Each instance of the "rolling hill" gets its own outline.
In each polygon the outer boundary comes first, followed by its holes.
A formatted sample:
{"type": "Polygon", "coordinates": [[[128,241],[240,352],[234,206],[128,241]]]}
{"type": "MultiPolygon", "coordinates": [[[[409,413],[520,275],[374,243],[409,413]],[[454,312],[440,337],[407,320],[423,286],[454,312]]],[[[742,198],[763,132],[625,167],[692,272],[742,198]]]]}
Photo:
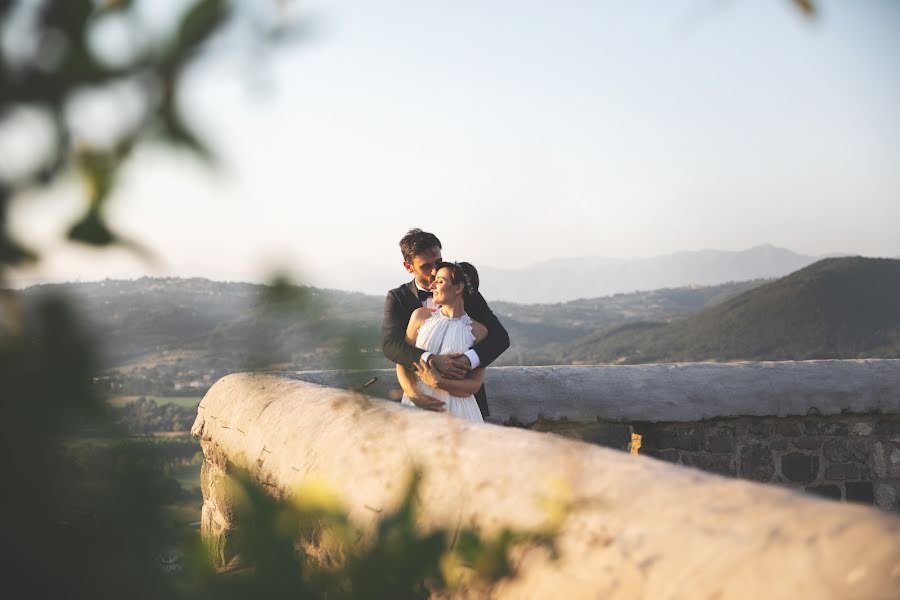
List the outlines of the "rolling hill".
{"type": "Polygon", "coordinates": [[[591,334],[567,346],[562,353],[569,362],[630,364],[671,361],[794,360],[834,358],[900,357],[900,260],[851,257],[824,259],[776,281],[765,284],[687,317],[667,323],[636,321],[591,334]]]}

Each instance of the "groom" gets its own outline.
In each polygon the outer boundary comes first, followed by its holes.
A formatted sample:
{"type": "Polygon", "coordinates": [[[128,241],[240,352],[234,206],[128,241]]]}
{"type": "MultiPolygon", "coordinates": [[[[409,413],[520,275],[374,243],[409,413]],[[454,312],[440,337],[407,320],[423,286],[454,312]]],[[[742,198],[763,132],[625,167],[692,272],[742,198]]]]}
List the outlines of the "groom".
{"type": "MultiPolygon", "coordinates": [[[[430,289],[435,277],[437,265],[442,261],[441,244],[436,235],[417,229],[411,229],[400,241],[403,264],[407,271],[415,276],[414,280],[389,291],[386,297],[382,330],[382,345],[385,356],[394,362],[413,369],[413,364],[423,360],[442,375],[452,379],[463,379],[470,370],[481,366],[486,367],[510,346],[508,333],[491,310],[479,291],[467,298],[465,306],[466,312],[471,318],[485,325],[489,335],[464,354],[436,355],[407,344],[405,340],[406,330],[411,314],[420,307],[437,308],[432,301],[430,289]]],[[[437,411],[444,411],[444,402],[429,396],[419,396],[410,400],[421,408],[437,411]]],[[[483,384],[475,396],[483,417],[490,416],[483,384]]]]}

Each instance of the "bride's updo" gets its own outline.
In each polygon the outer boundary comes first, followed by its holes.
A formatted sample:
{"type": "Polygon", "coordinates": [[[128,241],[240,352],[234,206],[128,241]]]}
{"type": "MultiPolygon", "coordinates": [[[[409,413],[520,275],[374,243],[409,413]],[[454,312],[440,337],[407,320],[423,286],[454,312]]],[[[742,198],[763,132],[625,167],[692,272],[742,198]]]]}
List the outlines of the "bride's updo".
{"type": "Polygon", "coordinates": [[[479,290],[479,276],[477,270],[471,263],[465,262],[440,262],[435,269],[438,270],[445,268],[450,272],[452,284],[464,283],[463,294],[465,300],[479,290]]]}

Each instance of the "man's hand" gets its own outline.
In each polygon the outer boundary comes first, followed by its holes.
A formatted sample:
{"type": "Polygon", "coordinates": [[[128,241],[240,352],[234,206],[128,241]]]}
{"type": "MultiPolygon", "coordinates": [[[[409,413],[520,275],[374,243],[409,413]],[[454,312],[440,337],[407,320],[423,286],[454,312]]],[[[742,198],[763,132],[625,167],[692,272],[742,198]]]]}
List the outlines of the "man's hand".
{"type": "Polygon", "coordinates": [[[427,410],[438,412],[446,412],[446,407],[444,402],[433,397],[425,395],[415,396],[408,396],[411,401],[418,407],[427,410]]]}
{"type": "Polygon", "coordinates": [[[451,353],[453,354],[441,355],[435,354],[430,357],[430,366],[436,370],[441,375],[449,379],[460,380],[465,378],[471,368],[471,364],[468,357],[461,353],[451,353]]]}

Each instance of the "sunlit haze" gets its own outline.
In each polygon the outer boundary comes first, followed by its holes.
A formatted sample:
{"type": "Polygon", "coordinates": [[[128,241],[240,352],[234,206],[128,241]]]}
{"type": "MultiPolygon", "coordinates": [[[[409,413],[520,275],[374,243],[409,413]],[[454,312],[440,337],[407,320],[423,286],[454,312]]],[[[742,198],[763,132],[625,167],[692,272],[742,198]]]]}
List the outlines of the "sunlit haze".
{"type": "MultiPolygon", "coordinates": [[[[554,258],[584,256],[633,257],[702,249],[739,250],[766,243],[811,255],[841,252],[900,257],[900,3],[894,1],[818,2],[820,16],[809,21],[787,0],[729,2],[709,0],[640,3],[458,0],[453,2],[331,0],[301,3],[295,8],[309,20],[310,36],[301,43],[273,52],[269,61],[210,61],[192,75],[184,102],[222,161],[211,171],[189,156],[150,148],[139,152],[110,203],[110,221],[122,232],[157,253],[152,263],[121,250],[88,251],[59,241],[82,207],[78,183],[64,181],[40,196],[18,197],[10,213],[15,236],[27,245],[48,249],[38,266],[13,273],[13,283],[171,275],[261,281],[278,271],[308,283],[358,290],[404,282],[397,242],[408,228],[418,226],[438,234],[448,257],[507,270],[554,258]]],[[[11,133],[0,144],[9,153],[11,133]]],[[[101,110],[96,129],[106,126],[101,110]]]]}

